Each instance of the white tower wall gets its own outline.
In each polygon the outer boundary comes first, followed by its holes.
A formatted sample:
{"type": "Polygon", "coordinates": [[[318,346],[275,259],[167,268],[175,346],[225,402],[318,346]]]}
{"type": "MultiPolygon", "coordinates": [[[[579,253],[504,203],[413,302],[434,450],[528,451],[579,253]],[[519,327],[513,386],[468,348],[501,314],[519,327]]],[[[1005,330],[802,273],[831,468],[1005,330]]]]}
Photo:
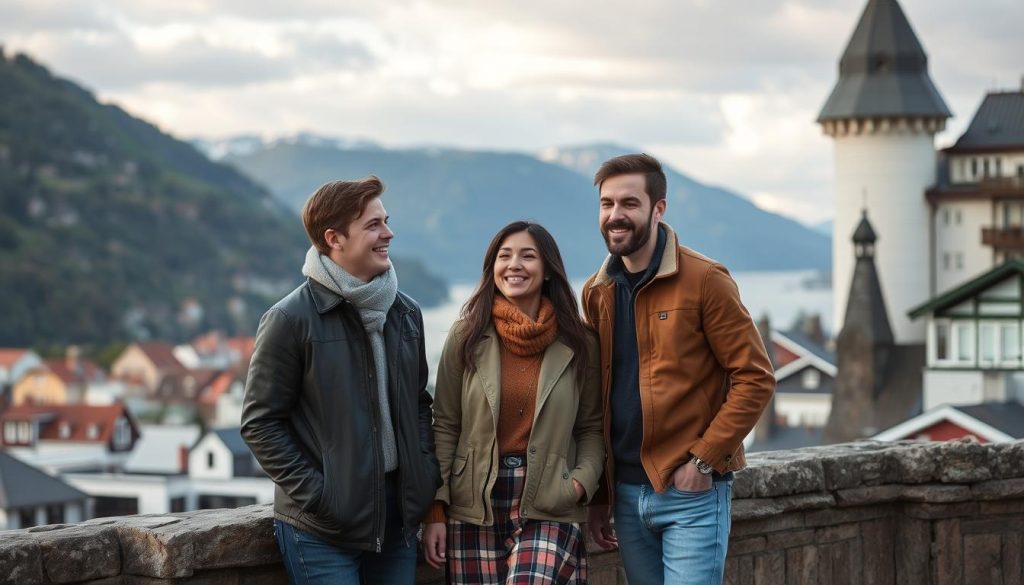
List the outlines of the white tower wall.
{"type": "Polygon", "coordinates": [[[906,312],[930,297],[929,276],[929,242],[930,210],[923,193],[935,182],[936,154],[933,143],[933,128],[911,123],[902,123],[886,128],[850,121],[835,126],[844,127],[842,132],[831,131],[835,141],[836,195],[836,213],[833,235],[833,284],[835,331],[839,331],[843,324],[855,258],[851,239],[862,208],[866,207],[878,237],[875,260],[893,333],[897,343],[925,343],[925,321],[910,322],[906,312]]]}

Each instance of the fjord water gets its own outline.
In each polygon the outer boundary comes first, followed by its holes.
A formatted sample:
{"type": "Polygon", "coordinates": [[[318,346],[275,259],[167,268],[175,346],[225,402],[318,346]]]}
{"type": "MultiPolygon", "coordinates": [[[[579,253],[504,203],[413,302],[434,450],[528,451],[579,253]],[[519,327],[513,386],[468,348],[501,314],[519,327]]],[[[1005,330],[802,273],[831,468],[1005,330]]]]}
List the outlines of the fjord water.
{"type": "MultiPolygon", "coordinates": [[[[732,274],[738,284],[743,302],[755,320],[767,314],[774,329],[788,330],[799,314],[820,314],[826,331],[830,330],[832,319],[832,292],[829,286],[814,285],[822,279],[821,274],[811,270],[776,272],[737,272],[732,274]]],[[[461,307],[472,293],[475,283],[462,283],[451,286],[451,293],[448,301],[437,307],[423,311],[427,357],[430,368],[431,384],[435,378],[436,368],[445,339],[452,324],[458,317],[461,307]]],[[[578,298],[584,280],[577,280],[572,283],[578,298]]]]}

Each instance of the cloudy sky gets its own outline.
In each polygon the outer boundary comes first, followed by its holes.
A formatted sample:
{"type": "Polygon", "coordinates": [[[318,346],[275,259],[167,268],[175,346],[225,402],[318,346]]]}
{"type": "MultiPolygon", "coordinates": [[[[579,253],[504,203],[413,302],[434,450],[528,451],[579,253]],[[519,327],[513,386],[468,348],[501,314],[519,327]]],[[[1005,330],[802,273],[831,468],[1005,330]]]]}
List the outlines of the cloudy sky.
{"type": "MultiPolygon", "coordinates": [[[[832,215],[832,145],[813,122],[836,79],[838,59],[867,0],[611,0],[605,1],[551,0],[291,0],[284,2],[237,0],[4,0],[0,6],[0,44],[32,55],[55,70],[179,137],[256,133],[270,137],[302,131],[371,139],[388,146],[435,144],[508,150],[537,150],[553,145],[611,141],[644,148],[698,179],[741,191],[762,206],[814,223],[832,215]]],[[[902,5],[930,57],[931,75],[956,116],[937,142],[948,145],[962,131],[986,91],[1020,87],[1024,68],[1024,3],[1019,0],[902,0],[902,5]]]]}

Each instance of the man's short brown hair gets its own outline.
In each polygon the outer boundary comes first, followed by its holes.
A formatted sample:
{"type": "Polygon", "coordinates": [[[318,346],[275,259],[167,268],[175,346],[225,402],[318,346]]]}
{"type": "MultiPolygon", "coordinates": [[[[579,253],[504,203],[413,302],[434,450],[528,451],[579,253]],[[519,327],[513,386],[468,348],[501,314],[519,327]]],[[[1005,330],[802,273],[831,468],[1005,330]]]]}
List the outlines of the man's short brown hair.
{"type": "Polygon", "coordinates": [[[302,220],[309,239],[321,254],[327,255],[331,252],[324,236],[327,229],[333,229],[347,236],[349,224],[361,215],[370,201],[384,192],[384,185],[378,177],[371,175],[363,179],[352,181],[337,180],[326,183],[316,190],[306,202],[302,210],[302,220]]]}
{"type": "Polygon", "coordinates": [[[667,180],[660,163],[656,158],[645,153],[639,154],[628,154],[615,157],[604,162],[598,170],[594,178],[594,185],[600,187],[605,180],[612,177],[629,174],[642,174],[645,178],[645,191],[648,195],[652,206],[659,201],[665,199],[667,190],[667,180]]]}

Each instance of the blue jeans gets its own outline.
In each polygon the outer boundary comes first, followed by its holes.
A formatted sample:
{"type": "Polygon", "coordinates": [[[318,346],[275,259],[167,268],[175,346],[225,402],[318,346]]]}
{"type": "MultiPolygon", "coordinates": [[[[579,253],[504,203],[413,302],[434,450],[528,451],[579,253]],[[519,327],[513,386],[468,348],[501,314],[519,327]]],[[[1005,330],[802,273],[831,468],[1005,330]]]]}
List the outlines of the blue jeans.
{"type": "Polygon", "coordinates": [[[681,492],[671,485],[660,495],[649,485],[617,483],[614,509],[615,529],[626,576],[629,582],[646,585],[713,585],[722,583],[731,521],[732,473],[713,481],[712,489],[702,492],[681,492]]]}
{"type": "Polygon", "coordinates": [[[307,532],[275,519],[274,524],[275,535],[291,585],[410,585],[414,584],[417,561],[417,541],[414,536],[408,542],[402,533],[402,523],[398,508],[396,488],[388,483],[386,529],[380,553],[344,549],[328,543],[307,532]]]}

